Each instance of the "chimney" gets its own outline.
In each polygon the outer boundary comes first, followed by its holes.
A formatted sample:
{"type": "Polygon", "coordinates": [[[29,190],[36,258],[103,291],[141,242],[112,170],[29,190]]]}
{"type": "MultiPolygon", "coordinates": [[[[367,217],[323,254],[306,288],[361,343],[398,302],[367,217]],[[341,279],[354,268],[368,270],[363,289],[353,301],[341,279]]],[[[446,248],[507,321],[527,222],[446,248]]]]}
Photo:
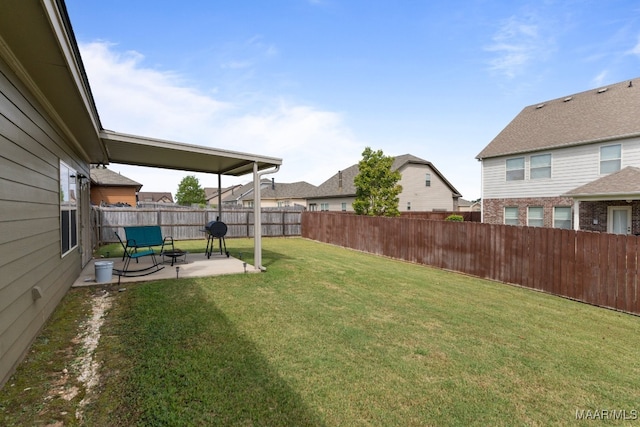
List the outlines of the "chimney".
{"type": "Polygon", "coordinates": [[[338,171],[338,188],[342,188],[343,184],[342,173],[342,171],[338,171]]]}

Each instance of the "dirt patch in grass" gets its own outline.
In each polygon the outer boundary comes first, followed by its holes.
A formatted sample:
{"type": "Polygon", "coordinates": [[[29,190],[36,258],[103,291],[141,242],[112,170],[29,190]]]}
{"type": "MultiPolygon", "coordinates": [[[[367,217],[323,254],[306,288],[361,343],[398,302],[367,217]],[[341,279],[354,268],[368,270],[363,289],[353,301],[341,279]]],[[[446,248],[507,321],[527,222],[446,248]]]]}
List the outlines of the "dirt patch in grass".
{"type": "Polygon", "coordinates": [[[0,391],[0,424],[8,426],[37,425],[53,426],[82,425],[84,407],[91,401],[94,391],[99,383],[99,365],[94,356],[100,337],[101,327],[111,305],[113,297],[106,289],[97,288],[71,289],[63,301],[49,320],[31,348],[28,354],[17,370],[0,391]]]}

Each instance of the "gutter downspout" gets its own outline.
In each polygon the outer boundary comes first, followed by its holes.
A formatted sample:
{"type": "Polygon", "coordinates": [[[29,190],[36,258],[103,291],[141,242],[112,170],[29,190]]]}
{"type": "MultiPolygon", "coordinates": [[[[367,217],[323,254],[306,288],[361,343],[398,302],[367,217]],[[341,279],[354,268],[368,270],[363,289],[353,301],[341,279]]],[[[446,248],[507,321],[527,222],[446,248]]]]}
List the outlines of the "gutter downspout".
{"type": "Polygon", "coordinates": [[[267,270],[262,266],[262,249],[261,240],[262,236],[261,221],[261,176],[267,174],[279,172],[279,165],[276,166],[274,170],[268,170],[258,173],[258,165],[255,161],[253,165],[254,185],[254,265],[256,270],[265,271],[267,270]]]}

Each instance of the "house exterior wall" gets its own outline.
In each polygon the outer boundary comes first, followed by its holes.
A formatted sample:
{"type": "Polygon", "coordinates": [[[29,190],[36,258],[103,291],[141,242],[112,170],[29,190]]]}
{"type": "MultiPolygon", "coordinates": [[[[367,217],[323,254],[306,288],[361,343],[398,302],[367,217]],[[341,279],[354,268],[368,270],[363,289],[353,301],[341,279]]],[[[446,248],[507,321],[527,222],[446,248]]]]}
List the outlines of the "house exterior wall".
{"type": "MultiPolygon", "coordinates": [[[[274,208],[287,207],[302,206],[306,207],[307,203],[306,199],[296,198],[270,199],[264,199],[264,197],[261,201],[261,206],[265,208],[274,208]]],[[[253,200],[242,200],[242,207],[253,207],[253,200]]]]}
{"type": "Polygon", "coordinates": [[[430,166],[422,164],[415,164],[409,163],[400,170],[402,176],[399,183],[403,188],[402,192],[399,196],[399,209],[401,212],[408,211],[429,211],[438,210],[451,211],[455,210],[451,189],[433,170],[430,166]],[[426,174],[430,174],[430,186],[426,186],[426,174]]]}
{"type": "Polygon", "coordinates": [[[345,205],[345,212],[354,212],[353,206],[352,206],[355,200],[354,196],[349,197],[319,198],[317,199],[307,200],[307,208],[311,210],[319,211],[323,210],[328,211],[343,211],[342,206],[343,202],[345,205]],[[323,209],[323,205],[327,206],[327,209],[323,209]]]}
{"type": "MultiPolygon", "coordinates": [[[[60,160],[83,175],[89,176],[89,165],[80,160],[71,147],[63,138],[64,133],[53,125],[54,122],[0,56],[0,321],[0,386],[7,380],[50,315],[82,270],[82,244],[62,257],[61,242],[61,199],[60,160]],[[32,298],[32,289],[37,286],[40,290],[41,298],[32,298]]],[[[79,209],[79,237],[90,227],[89,219],[81,213],[86,209],[79,209]]],[[[81,198],[87,193],[79,190],[76,196],[84,208],[89,201],[81,198]]]]}
{"type": "Polygon", "coordinates": [[[132,206],[136,206],[137,201],[136,198],[136,187],[107,186],[93,185],[91,188],[91,203],[95,205],[100,205],[103,203],[107,204],[126,203],[132,206]]]}
{"type": "Polygon", "coordinates": [[[599,170],[600,162],[600,147],[608,145],[621,144],[622,150],[621,169],[627,166],[633,166],[640,167],[640,138],[627,139],[551,150],[533,153],[520,154],[486,159],[482,160],[483,216],[483,222],[492,223],[503,223],[502,212],[505,206],[518,206],[526,212],[526,206],[545,206],[545,210],[556,203],[567,203],[559,199],[560,195],[602,177],[599,170]],[[531,179],[530,167],[532,154],[551,154],[551,178],[531,179]],[[525,164],[524,171],[524,180],[506,181],[506,160],[516,157],[524,157],[525,164]]]}

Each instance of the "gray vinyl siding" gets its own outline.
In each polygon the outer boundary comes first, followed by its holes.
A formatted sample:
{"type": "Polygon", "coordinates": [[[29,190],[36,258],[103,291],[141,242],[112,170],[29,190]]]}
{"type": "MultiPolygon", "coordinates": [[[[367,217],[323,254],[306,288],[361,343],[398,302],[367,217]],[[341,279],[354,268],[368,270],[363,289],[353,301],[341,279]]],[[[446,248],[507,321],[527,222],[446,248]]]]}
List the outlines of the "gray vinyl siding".
{"type": "Polygon", "coordinates": [[[44,111],[8,67],[0,58],[0,386],[7,380],[50,315],[80,273],[81,267],[81,255],[75,250],[61,258],[60,224],[59,161],[63,161],[81,173],[89,175],[88,166],[77,157],[44,111]],[[32,289],[35,285],[41,289],[42,299],[32,300],[32,289]]]}
{"type": "Polygon", "coordinates": [[[557,149],[533,154],[552,154],[552,176],[548,179],[530,179],[529,170],[531,154],[524,154],[486,159],[482,160],[483,199],[520,198],[556,197],[580,186],[600,178],[599,167],[600,157],[600,147],[620,143],[622,147],[622,161],[621,168],[628,166],[640,167],[640,138],[622,140],[557,149]],[[515,157],[525,157],[525,179],[521,181],[506,181],[506,159],[515,157]]]}

